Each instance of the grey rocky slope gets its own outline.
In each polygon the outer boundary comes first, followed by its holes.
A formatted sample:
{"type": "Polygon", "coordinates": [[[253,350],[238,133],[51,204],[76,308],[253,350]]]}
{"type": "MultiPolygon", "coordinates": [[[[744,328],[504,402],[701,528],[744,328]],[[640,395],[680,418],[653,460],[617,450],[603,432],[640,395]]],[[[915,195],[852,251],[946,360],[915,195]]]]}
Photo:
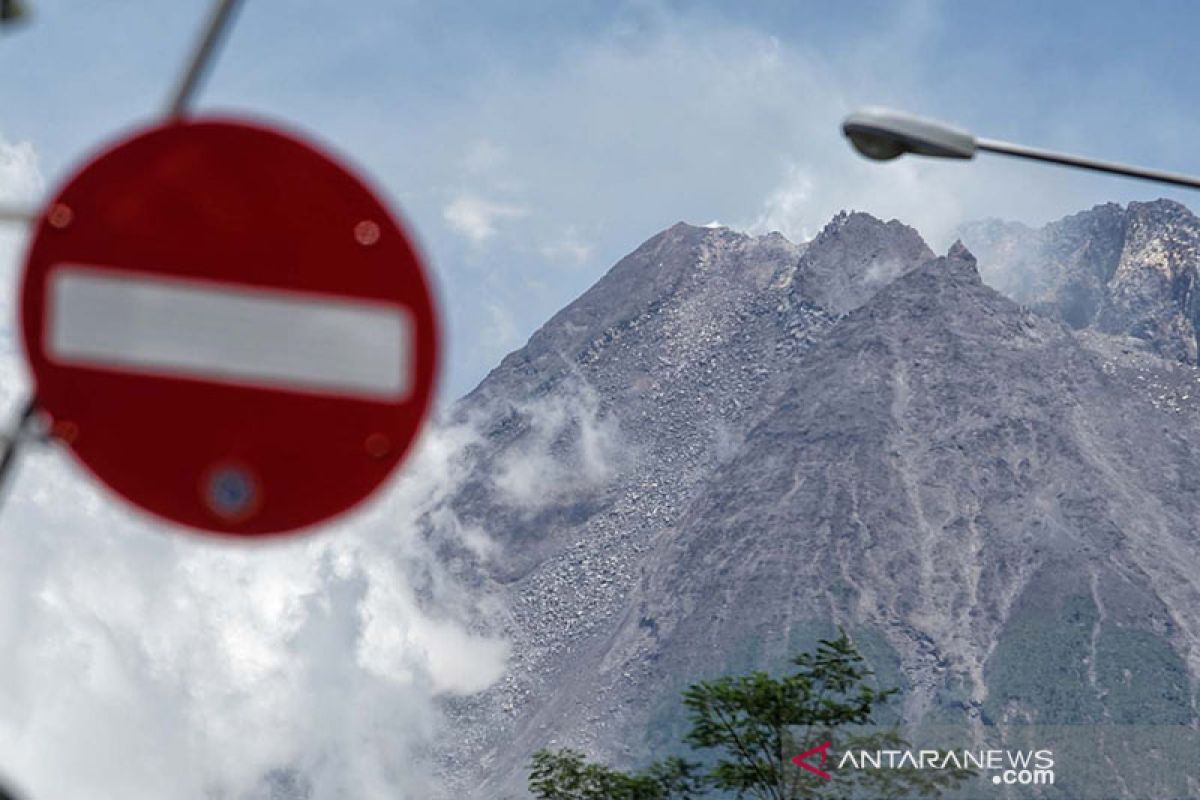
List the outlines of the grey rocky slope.
{"type": "Polygon", "coordinates": [[[1171,316],[1160,329],[1183,335],[1188,303],[1145,303],[1133,288],[1157,285],[1136,270],[1195,271],[1190,217],[1108,206],[1058,224],[1077,238],[999,229],[988,246],[1022,251],[1021,270],[1057,254],[1044,286],[1027,290],[1043,313],[1031,311],[982,283],[973,255],[960,245],[936,259],[912,229],[859,214],[840,214],[807,246],[680,224],[649,240],[503,362],[456,410],[485,430],[471,478],[452,504],[460,520],[494,531],[501,545],[489,559],[457,553],[463,572],[500,589],[510,612],[497,622],[515,642],[511,670],[497,688],[452,707],[456,791],[478,798],[520,797],[527,755],[538,747],[570,745],[626,766],[664,752],[681,728],[676,692],[692,680],[756,666],[774,667],[839,624],[849,629],[885,679],[906,689],[899,711],[911,720],[1186,723],[1196,720],[1195,678],[1200,674],[1200,380],[1184,338],[1170,348],[1142,327],[1108,323],[1117,311],[1171,316]],[[1071,322],[1067,285],[1095,288],[1098,309],[1071,322]]]}

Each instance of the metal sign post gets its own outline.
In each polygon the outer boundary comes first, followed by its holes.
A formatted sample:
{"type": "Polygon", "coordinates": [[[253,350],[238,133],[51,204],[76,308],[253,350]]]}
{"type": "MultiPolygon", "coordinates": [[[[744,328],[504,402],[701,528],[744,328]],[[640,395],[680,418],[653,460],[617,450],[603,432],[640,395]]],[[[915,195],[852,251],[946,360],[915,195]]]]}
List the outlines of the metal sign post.
{"type": "Polygon", "coordinates": [[[2,502],[7,481],[22,443],[31,438],[31,432],[34,428],[37,416],[37,403],[35,399],[31,398],[24,403],[11,430],[0,439],[0,502],[2,502]]]}
{"type": "Polygon", "coordinates": [[[172,118],[183,116],[186,111],[211,60],[219,42],[230,25],[240,0],[216,0],[209,18],[168,106],[167,117],[172,118]]]}

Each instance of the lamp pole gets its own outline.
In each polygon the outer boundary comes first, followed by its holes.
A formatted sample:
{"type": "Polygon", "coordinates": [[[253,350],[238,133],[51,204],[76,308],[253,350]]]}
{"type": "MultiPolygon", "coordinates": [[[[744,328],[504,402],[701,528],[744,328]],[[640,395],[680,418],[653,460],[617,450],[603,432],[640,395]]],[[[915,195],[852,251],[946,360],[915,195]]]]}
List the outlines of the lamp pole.
{"type": "Polygon", "coordinates": [[[1200,178],[1188,175],[1100,160],[985,138],[940,122],[889,109],[867,108],[851,114],[843,122],[842,131],[859,153],[874,160],[890,160],[907,153],[950,159],[972,159],[978,151],[1148,180],[1193,189],[1200,189],[1200,178]]]}

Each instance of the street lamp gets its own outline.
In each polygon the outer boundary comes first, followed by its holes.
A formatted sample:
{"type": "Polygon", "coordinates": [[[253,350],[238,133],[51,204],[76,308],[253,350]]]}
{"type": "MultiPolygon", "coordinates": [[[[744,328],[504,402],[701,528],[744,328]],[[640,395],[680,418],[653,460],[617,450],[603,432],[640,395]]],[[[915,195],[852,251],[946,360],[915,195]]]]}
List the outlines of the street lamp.
{"type": "Polygon", "coordinates": [[[1200,178],[1174,173],[1097,160],[1000,141],[977,137],[964,130],[902,112],[879,108],[867,108],[854,113],[846,118],[842,126],[843,133],[863,156],[876,160],[890,160],[906,153],[953,159],[972,159],[977,151],[982,151],[1155,181],[1190,188],[1200,188],[1200,178]]]}

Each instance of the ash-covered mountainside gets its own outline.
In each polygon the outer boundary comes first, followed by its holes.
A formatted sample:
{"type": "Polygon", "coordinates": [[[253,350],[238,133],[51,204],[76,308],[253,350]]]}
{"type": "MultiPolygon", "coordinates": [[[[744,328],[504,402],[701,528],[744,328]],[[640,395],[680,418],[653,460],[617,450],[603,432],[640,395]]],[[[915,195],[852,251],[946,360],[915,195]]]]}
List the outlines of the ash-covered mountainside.
{"type": "MultiPolygon", "coordinates": [[[[983,283],[973,255],[960,244],[938,259],[910,227],[858,214],[840,214],[808,245],[679,224],[649,240],[501,364],[455,411],[484,429],[471,478],[452,504],[460,521],[493,531],[499,547],[459,558],[504,592],[508,615],[495,621],[514,641],[511,669],[500,685],[451,709],[455,721],[447,745],[458,794],[488,800],[524,796],[527,756],[540,747],[570,746],[627,767],[665,753],[683,729],[677,692],[693,680],[755,667],[775,668],[839,624],[849,629],[884,680],[905,688],[898,710],[912,721],[998,721],[1022,718],[1058,723],[1188,724],[1196,721],[1196,679],[1200,669],[1200,373],[1176,358],[1164,359],[1099,323],[1070,326],[1024,308],[983,283]]],[[[1065,275],[1102,275],[1113,258],[1123,286],[1152,285],[1136,271],[1196,270],[1177,246],[1182,224],[1161,204],[1088,212],[1127,218],[1118,244],[1101,222],[1080,227],[1075,255],[1052,263],[1043,296],[1065,275]]]]}

